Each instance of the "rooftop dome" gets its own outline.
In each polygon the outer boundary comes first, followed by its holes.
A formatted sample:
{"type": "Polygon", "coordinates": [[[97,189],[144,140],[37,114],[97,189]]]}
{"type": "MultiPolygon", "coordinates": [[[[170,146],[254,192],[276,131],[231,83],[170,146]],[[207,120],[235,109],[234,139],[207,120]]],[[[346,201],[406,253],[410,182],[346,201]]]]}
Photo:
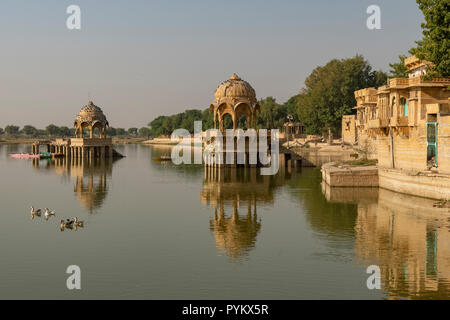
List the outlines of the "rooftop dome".
{"type": "Polygon", "coordinates": [[[110,125],[109,124],[101,108],[97,106],[91,101],[89,101],[88,105],[84,106],[76,118],[74,125],[77,126],[81,125],[82,123],[86,123],[92,126],[96,124],[96,123],[100,123],[103,127],[104,126],[110,125]]]}
{"type": "Polygon", "coordinates": [[[216,89],[215,94],[215,98],[216,102],[220,103],[220,100],[224,98],[244,98],[249,100],[249,102],[256,102],[256,96],[255,91],[249,83],[243,80],[237,75],[233,74],[230,79],[225,81],[216,89]]]}

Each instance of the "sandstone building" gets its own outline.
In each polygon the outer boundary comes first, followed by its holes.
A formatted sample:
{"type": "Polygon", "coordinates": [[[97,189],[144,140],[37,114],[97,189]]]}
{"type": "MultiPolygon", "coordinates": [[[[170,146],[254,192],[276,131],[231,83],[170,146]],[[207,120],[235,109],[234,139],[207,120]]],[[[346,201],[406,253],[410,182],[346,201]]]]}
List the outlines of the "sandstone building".
{"type": "Polygon", "coordinates": [[[347,115],[342,118],[342,135],[344,143],[357,145],[359,149],[364,150],[373,158],[378,159],[380,186],[402,192],[432,197],[450,197],[450,97],[450,78],[437,78],[425,81],[426,68],[430,63],[412,56],[404,60],[409,73],[409,78],[394,78],[388,79],[387,84],[378,88],[368,88],[356,91],[355,96],[357,102],[356,115],[347,115]],[[442,186],[445,190],[438,194],[431,190],[442,186]]]}

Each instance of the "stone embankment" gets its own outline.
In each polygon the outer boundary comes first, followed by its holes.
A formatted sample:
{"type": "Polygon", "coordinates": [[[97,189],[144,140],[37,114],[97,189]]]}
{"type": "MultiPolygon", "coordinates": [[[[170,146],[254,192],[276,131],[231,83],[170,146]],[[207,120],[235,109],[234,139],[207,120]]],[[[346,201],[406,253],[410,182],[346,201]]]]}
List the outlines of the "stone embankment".
{"type": "Polygon", "coordinates": [[[360,166],[356,166],[341,164],[334,162],[323,164],[321,169],[323,181],[332,187],[379,187],[378,167],[374,165],[360,166]]]}

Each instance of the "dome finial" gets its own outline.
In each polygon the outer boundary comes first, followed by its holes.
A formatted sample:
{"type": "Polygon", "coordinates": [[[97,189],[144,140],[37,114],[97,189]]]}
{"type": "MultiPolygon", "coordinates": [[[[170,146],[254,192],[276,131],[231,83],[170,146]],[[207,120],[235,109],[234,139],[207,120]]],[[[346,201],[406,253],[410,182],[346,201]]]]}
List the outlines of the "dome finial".
{"type": "Polygon", "coordinates": [[[232,73],[234,74],[230,77],[230,80],[241,80],[241,79],[236,73],[232,73]]]}

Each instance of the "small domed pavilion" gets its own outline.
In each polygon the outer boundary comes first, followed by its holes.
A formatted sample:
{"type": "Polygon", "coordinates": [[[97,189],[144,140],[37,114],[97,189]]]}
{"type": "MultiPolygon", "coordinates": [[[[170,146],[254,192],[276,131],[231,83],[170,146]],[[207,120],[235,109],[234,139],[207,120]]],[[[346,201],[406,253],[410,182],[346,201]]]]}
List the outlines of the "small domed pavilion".
{"type": "Polygon", "coordinates": [[[88,105],[84,106],[79,113],[74,121],[75,133],[76,138],[82,138],[84,129],[88,127],[90,134],[90,139],[94,138],[94,130],[98,128],[98,138],[106,138],[106,130],[109,124],[101,108],[97,106],[91,101],[89,101],[88,105]]]}
{"type": "Polygon", "coordinates": [[[89,103],[83,107],[77,116],[74,122],[75,132],[75,137],[68,139],[58,139],[51,141],[36,141],[33,145],[33,154],[39,154],[39,149],[40,145],[47,145],[47,152],[51,153],[53,157],[65,157],[75,161],[83,161],[84,159],[91,161],[95,158],[106,158],[121,157],[121,155],[114,150],[112,144],[112,139],[107,137],[107,129],[109,125],[108,121],[101,108],[97,106],[90,100],[89,103]],[[85,134],[86,128],[90,134],[85,134]]]}
{"type": "Polygon", "coordinates": [[[219,129],[223,131],[224,116],[227,114],[231,115],[233,123],[233,130],[236,130],[239,126],[239,120],[242,115],[245,115],[247,122],[249,128],[256,128],[257,112],[262,112],[257,101],[255,91],[249,83],[243,80],[238,75],[233,74],[230,78],[221,84],[216,90],[214,95],[215,97],[214,103],[210,104],[210,113],[214,113],[214,128],[217,129],[217,120],[219,125],[219,129]]]}

